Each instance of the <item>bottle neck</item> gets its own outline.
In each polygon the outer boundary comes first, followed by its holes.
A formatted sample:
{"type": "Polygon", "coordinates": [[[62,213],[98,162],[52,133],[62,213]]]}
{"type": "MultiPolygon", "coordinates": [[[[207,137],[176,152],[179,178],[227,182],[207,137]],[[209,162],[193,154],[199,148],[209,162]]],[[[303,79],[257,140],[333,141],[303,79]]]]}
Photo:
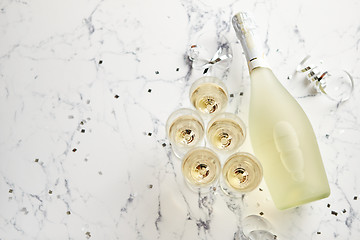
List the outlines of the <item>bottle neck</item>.
{"type": "Polygon", "coordinates": [[[248,66],[250,73],[254,69],[260,67],[265,67],[269,68],[269,64],[267,63],[263,49],[256,39],[253,29],[255,28],[253,24],[249,19],[248,16],[243,13],[238,13],[233,18],[233,25],[237,36],[240,41],[244,51],[246,58],[248,66]]]}

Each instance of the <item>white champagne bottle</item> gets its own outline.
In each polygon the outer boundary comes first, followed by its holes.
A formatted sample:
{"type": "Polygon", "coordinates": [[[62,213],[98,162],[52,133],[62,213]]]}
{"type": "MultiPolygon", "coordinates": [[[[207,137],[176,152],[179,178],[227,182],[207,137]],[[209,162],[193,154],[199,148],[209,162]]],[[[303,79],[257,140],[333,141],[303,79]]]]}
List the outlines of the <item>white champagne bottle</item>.
{"type": "Polygon", "coordinates": [[[255,25],[246,12],[240,12],[233,17],[232,21],[235,30],[244,50],[248,64],[251,82],[251,91],[249,117],[249,133],[254,153],[263,165],[265,180],[273,200],[277,208],[284,209],[298,206],[309,202],[328,197],[330,193],[330,189],[315,135],[309,120],[303,110],[297,102],[281,84],[277,79],[266,62],[260,45],[256,43],[253,32],[255,25]]]}

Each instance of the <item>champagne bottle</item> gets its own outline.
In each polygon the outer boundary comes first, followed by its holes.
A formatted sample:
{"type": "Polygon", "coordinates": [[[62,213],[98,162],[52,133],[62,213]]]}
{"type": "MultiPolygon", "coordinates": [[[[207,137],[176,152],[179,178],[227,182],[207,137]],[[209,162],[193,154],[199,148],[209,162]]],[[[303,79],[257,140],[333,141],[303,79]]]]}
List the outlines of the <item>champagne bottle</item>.
{"type": "Polygon", "coordinates": [[[249,117],[249,130],[252,146],[255,154],[262,164],[264,171],[264,178],[268,187],[273,200],[278,209],[285,209],[298,206],[306,203],[328,197],[330,193],[330,189],[315,135],[310,122],[300,105],[281,84],[275,76],[266,61],[260,46],[254,37],[255,24],[246,12],[240,12],[233,17],[232,22],[238,38],[241,42],[248,64],[251,82],[251,91],[249,117]]]}

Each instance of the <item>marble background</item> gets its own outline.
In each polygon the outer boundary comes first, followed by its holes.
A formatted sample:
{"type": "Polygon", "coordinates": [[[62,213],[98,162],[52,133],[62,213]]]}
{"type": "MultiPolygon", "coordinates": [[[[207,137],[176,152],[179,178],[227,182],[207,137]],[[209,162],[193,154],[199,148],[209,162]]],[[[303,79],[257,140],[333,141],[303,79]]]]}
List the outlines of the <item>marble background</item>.
{"type": "MultiPolygon", "coordinates": [[[[266,1],[204,0],[155,0],[151,1],[131,0],[56,0],[1,0],[0,5],[0,239],[240,239],[243,227],[242,218],[250,214],[262,214],[272,223],[272,232],[280,239],[360,239],[360,180],[358,172],[360,165],[360,89],[358,85],[360,78],[360,19],[358,13],[360,2],[356,0],[333,1],[329,0],[270,0],[266,1]],[[201,73],[195,71],[187,59],[186,52],[194,36],[206,30],[214,32],[214,39],[222,34],[228,38],[234,48],[234,60],[225,83],[232,95],[227,111],[234,112],[247,121],[249,93],[249,78],[241,47],[230,24],[231,16],[241,10],[251,10],[257,21],[268,59],[280,81],[298,101],[308,115],[316,133],[332,192],[329,198],[286,211],[279,211],[274,207],[264,181],[260,186],[263,190],[247,194],[243,200],[230,200],[220,192],[200,197],[185,187],[180,171],[180,161],[172,153],[165,135],[165,122],[170,113],[181,107],[190,107],[188,92],[191,84],[201,73]],[[353,74],[355,84],[354,94],[348,102],[338,104],[321,95],[316,95],[306,87],[303,80],[293,76],[296,65],[307,52],[353,74]]],[[[248,140],[241,150],[252,151],[248,140]]]]}

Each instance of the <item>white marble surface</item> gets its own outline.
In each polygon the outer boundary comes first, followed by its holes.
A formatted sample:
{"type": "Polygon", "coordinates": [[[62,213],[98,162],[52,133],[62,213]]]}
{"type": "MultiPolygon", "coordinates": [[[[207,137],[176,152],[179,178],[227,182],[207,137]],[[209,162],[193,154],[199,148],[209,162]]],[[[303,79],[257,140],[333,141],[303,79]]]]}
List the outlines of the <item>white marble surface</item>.
{"type": "MultiPolygon", "coordinates": [[[[273,225],[273,231],[279,239],[360,239],[360,200],[353,199],[360,194],[359,162],[360,154],[360,90],[358,83],[360,79],[360,19],[358,13],[360,2],[356,0],[331,1],[295,0],[244,1],[176,0],[133,1],[97,0],[60,1],[32,0],[1,0],[0,5],[0,239],[241,239],[242,219],[245,215],[262,213],[273,225]],[[225,81],[232,95],[227,111],[236,112],[246,121],[249,95],[249,79],[241,48],[229,23],[233,14],[243,9],[252,10],[264,37],[267,56],[280,81],[296,98],[310,118],[316,133],[332,192],[330,197],[295,209],[280,211],[274,207],[264,182],[260,185],[263,190],[247,194],[243,201],[230,200],[219,192],[200,198],[185,187],[180,171],[180,161],[172,155],[165,133],[164,125],[169,114],[180,107],[190,107],[188,96],[189,86],[200,74],[191,69],[185,54],[193,36],[208,28],[229,38],[234,49],[234,60],[229,76],[225,81]],[[309,94],[302,81],[296,78],[287,79],[307,51],[347,70],[353,75],[356,86],[353,96],[348,102],[338,105],[322,96],[309,94]]],[[[248,141],[242,150],[252,151],[248,141]]]]}

